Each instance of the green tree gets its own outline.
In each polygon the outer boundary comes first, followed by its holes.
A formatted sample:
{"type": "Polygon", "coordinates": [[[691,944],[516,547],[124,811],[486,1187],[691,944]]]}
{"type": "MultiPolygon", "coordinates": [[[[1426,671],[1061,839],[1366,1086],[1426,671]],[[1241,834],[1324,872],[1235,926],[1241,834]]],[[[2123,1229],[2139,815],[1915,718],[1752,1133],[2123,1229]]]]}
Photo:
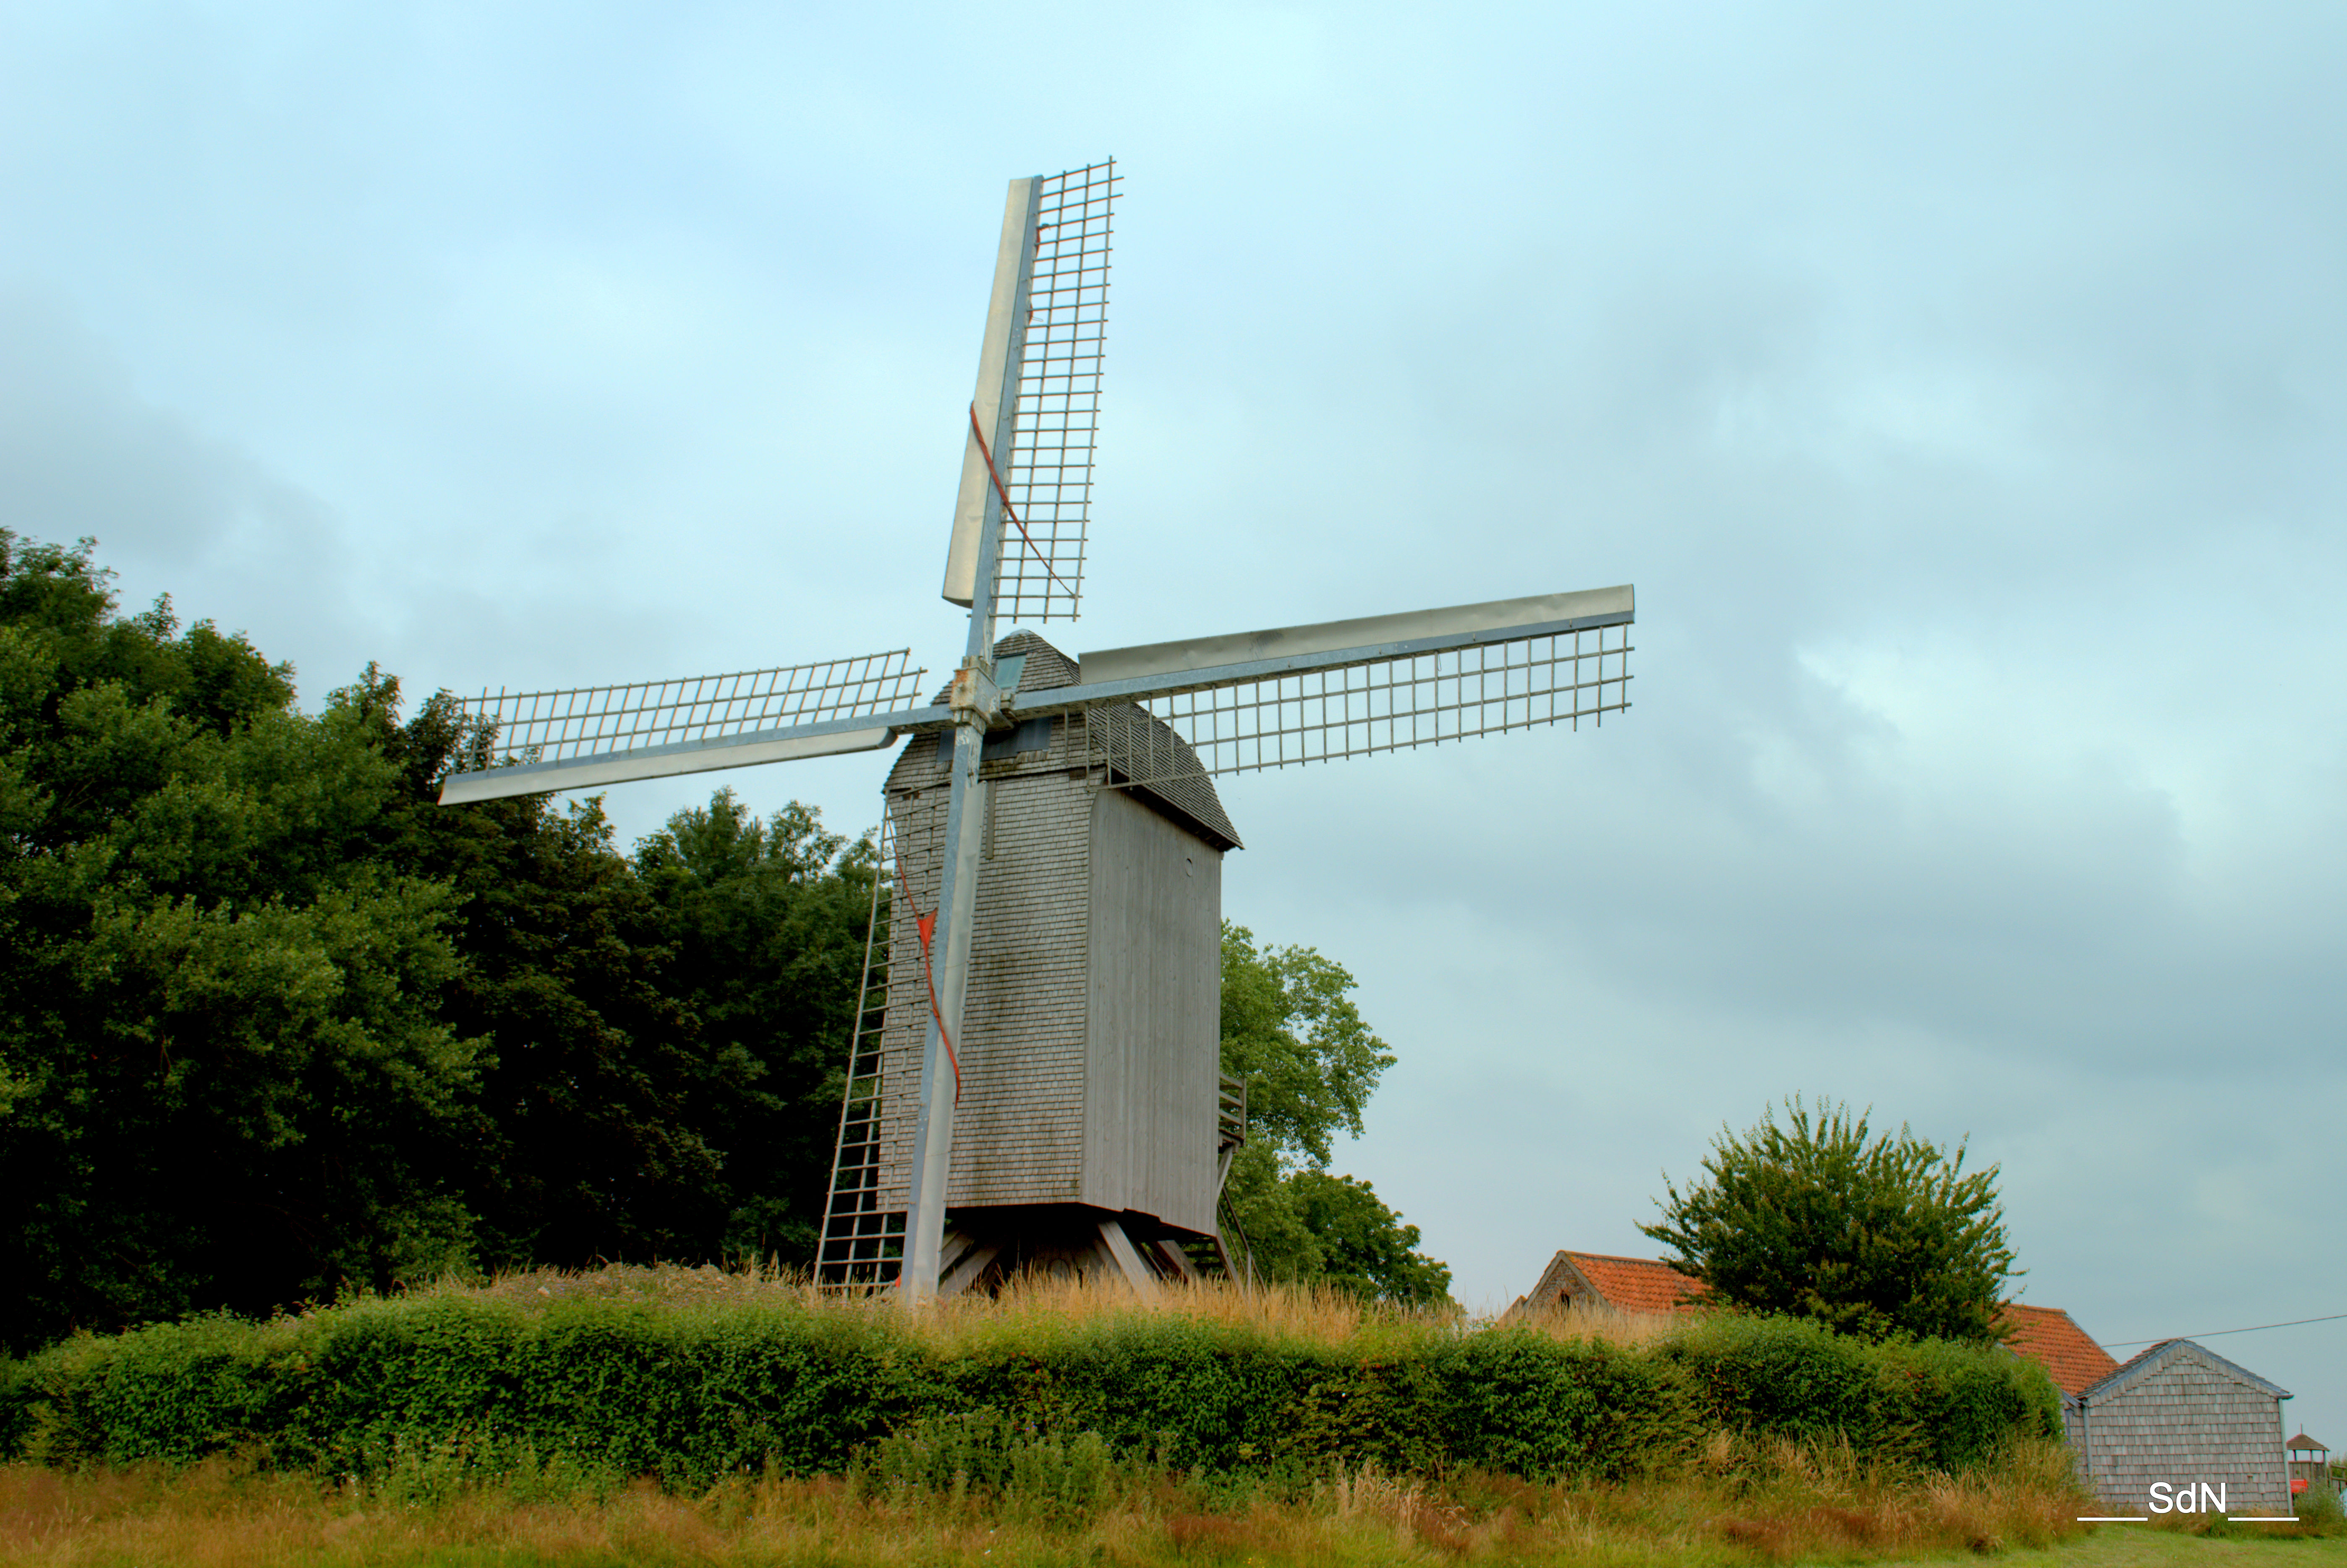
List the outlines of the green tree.
{"type": "Polygon", "coordinates": [[[1683,1193],[1667,1182],[1662,1223],[1639,1227],[1676,1252],[1676,1266],[1734,1308],[1813,1318],[1838,1331],[1872,1339],[1936,1337],[1983,1344],[2000,1338],[1999,1311],[2008,1281],[2017,1276],[1996,1192],[1997,1166],[1966,1173],[1964,1143],[1950,1153],[1901,1128],[1896,1136],[1870,1134],[1868,1118],[1828,1100],[1812,1111],[1795,1096],[1778,1122],[1774,1106],[1740,1136],[1723,1129],[1703,1167],[1706,1178],[1683,1193]]]}
{"type": "Polygon", "coordinates": [[[1225,1210],[1244,1235],[1257,1267],[1277,1279],[1328,1282],[1385,1299],[1417,1302],[1445,1299],[1450,1275],[1447,1266],[1417,1252],[1420,1234],[1376,1198],[1368,1184],[1327,1173],[1337,1135],[1359,1136],[1367,1102],[1394,1057],[1361,1018],[1349,995],[1357,984],[1345,968],[1307,947],[1258,948],[1251,930],[1225,922],[1222,948],[1222,1070],[1248,1084],[1248,1143],[1236,1154],[1225,1193],[1225,1210]]]}
{"type": "Polygon", "coordinates": [[[1324,1165],[1332,1156],[1332,1140],[1339,1132],[1357,1138],[1363,1131],[1362,1112],[1383,1071],[1397,1060],[1362,1020],[1349,995],[1357,983],[1343,967],[1304,946],[1257,948],[1251,930],[1225,922],[1222,935],[1221,1047],[1223,1071],[1248,1081],[1250,1136],[1286,1155],[1324,1165]]]}
{"type": "MultiPolygon", "coordinates": [[[[854,1004],[835,951],[802,955],[793,915],[740,892],[806,848],[778,825],[730,872],[698,845],[639,866],[615,849],[600,804],[528,796],[446,810],[436,804],[441,779],[459,759],[484,762],[487,741],[444,694],[403,723],[397,682],[372,668],[311,717],[293,709],[292,671],[203,622],[182,631],[168,602],[126,618],[87,541],[70,550],[0,533],[0,1343],[21,1349],[77,1327],[106,1327],[210,1307],[259,1312],[354,1285],[380,1288],[469,1265],[583,1264],[600,1257],[715,1259],[757,1240],[756,1215],[804,1214],[812,1135],[796,1121],[812,1066],[781,1072],[728,1010],[774,1009],[774,1031],[795,1040],[854,1004]],[[770,972],[736,998],[719,982],[755,957],[770,972]]],[[[825,909],[857,898],[827,872],[806,878],[825,909]]]]}
{"type": "Polygon", "coordinates": [[[760,1169],[759,1127],[741,1108],[759,1102],[758,1068],[708,1031],[693,979],[733,960],[707,958],[708,933],[680,915],[671,888],[617,849],[599,796],[559,805],[548,795],[518,796],[445,810],[435,804],[443,775],[462,758],[477,767],[486,737],[467,731],[452,702],[436,696],[410,723],[399,724],[396,683],[370,671],[360,702],[373,720],[378,747],[398,761],[407,788],[383,831],[398,863],[446,881],[464,902],[454,938],[461,967],[442,999],[451,1022],[492,1042],[495,1053],[483,1072],[464,1195],[477,1222],[477,1256],[485,1266],[583,1265],[604,1259],[712,1261],[748,1250],[727,1242],[739,1186],[760,1169]]]}
{"type": "Polygon", "coordinates": [[[758,1255],[812,1262],[827,1191],[846,1050],[857,1002],[876,855],[869,835],[852,843],[824,827],[817,810],[794,803],[761,821],[729,790],[719,790],[707,807],[682,811],[636,849],[638,873],[670,923],[674,957],[668,970],[670,989],[694,1016],[702,1038],[702,1089],[695,1098],[695,1122],[727,1155],[722,1192],[725,1213],[715,1246],[728,1256],[758,1255]]]}
{"type": "Polygon", "coordinates": [[[1447,1300],[1450,1272],[1447,1266],[1419,1254],[1420,1232],[1377,1197],[1370,1184],[1307,1167],[1286,1179],[1301,1222],[1321,1249],[1321,1278],[1358,1294],[1413,1304],[1429,1305],[1447,1300]]]}
{"type": "Polygon", "coordinates": [[[168,601],[125,618],[90,550],[27,542],[0,529],[0,1339],[19,1349],[77,1325],[102,1327],[219,1305],[257,1311],[354,1279],[377,1284],[429,1272],[468,1255],[471,1221],[457,1191],[465,1109],[478,1082],[484,1045],[440,1018],[436,999],[456,970],[451,889],[367,853],[398,775],[346,706],[307,719],[292,710],[292,671],[202,621],[182,633],[168,601]]]}

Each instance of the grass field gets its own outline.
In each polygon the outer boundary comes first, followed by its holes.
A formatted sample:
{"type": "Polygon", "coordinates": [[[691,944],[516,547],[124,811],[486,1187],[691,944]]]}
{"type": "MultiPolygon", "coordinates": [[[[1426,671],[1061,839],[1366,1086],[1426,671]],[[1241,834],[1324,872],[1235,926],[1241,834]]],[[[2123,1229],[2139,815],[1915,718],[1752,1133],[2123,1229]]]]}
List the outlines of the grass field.
{"type": "Polygon", "coordinates": [[[2289,1565],[2318,1568],[2347,1563],[2347,1537],[2332,1536],[2311,1539],[2272,1539],[2207,1536],[2137,1526],[2098,1526],[2086,1538],[2051,1549],[2017,1551],[1999,1560],[2018,1568],[2285,1568],[2289,1565]]]}
{"type": "Polygon", "coordinates": [[[1501,1478],[1465,1477],[1440,1486],[1366,1471],[1331,1478],[1305,1495],[1274,1498],[1165,1475],[1112,1477],[1088,1500],[887,1490],[862,1477],[729,1482],[699,1498],[678,1498],[642,1485],[554,1496],[524,1485],[451,1488],[439,1495],[396,1486],[365,1495],[215,1460],[172,1476],[159,1468],[76,1473],[21,1465],[0,1468],[0,1564],[87,1565],[552,1565],[950,1564],[989,1568],[1008,1564],[1230,1564],[1241,1568],[1314,1564],[1737,1564],[1760,1563],[1890,1563],[1995,1557],[2011,1563],[2104,1568],[2124,1564],[2347,1563],[2347,1539],[2207,1539],[2160,1527],[2080,1527],[2058,1453],[2026,1453],[1997,1472],[1965,1479],[1877,1477],[1846,1452],[1782,1450],[1768,1456],[1713,1454],[1733,1470],[1613,1486],[1532,1486],[1501,1478]]]}

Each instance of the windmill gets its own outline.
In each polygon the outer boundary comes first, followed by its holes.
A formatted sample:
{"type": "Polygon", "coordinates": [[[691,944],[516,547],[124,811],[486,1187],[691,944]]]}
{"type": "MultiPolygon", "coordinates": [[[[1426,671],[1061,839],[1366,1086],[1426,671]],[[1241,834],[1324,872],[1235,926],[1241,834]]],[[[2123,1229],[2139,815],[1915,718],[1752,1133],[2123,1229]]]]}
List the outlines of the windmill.
{"type": "Polygon", "coordinates": [[[996,641],[996,623],[1074,619],[1080,610],[1103,347],[1111,212],[1120,179],[1112,162],[1010,182],[941,595],[969,611],[965,653],[944,690],[927,701],[908,650],[688,680],[484,696],[465,704],[490,746],[444,783],[443,804],[905,745],[889,773],[862,995],[816,1277],[847,1288],[899,1285],[907,1303],[967,1287],[990,1270],[1070,1258],[1118,1272],[1145,1291],[1220,1242],[1214,1206],[1244,1126],[1244,1091],[1218,1076],[1219,857],[1239,843],[1210,782],[1214,776],[1415,747],[1535,725],[1594,722],[1626,708],[1633,590],[1624,586],[1067,655],[1026,630],[996,641]]]}

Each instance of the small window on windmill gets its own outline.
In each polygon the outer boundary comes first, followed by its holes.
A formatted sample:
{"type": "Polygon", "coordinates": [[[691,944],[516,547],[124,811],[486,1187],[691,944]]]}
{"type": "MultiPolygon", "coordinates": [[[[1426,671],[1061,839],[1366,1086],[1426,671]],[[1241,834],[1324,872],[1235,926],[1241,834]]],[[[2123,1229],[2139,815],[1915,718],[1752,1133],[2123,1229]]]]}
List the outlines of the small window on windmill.
{"type": "Polygon", "coordinates": [[[1184,854],[1185,876],[1194,877],[1194,856],[1190,854],[1184,854]]]}

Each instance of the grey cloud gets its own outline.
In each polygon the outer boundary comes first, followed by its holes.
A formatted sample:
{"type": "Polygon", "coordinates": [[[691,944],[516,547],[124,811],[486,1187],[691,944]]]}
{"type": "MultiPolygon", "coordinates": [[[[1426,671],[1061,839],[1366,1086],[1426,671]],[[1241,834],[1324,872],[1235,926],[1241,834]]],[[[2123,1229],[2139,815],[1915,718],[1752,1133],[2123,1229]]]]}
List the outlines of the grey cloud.
{"type": "Polygon", "coordinates": [[[59,302],[20,292],[0,297],[0,491],[17,530],[61,540],[90,534],[118,548],[151,553],[177,566],[197,561],[245,527],[255,509],[272,509],[283,502],[248,462],[137,395],[128,368],[59,302]]]}

